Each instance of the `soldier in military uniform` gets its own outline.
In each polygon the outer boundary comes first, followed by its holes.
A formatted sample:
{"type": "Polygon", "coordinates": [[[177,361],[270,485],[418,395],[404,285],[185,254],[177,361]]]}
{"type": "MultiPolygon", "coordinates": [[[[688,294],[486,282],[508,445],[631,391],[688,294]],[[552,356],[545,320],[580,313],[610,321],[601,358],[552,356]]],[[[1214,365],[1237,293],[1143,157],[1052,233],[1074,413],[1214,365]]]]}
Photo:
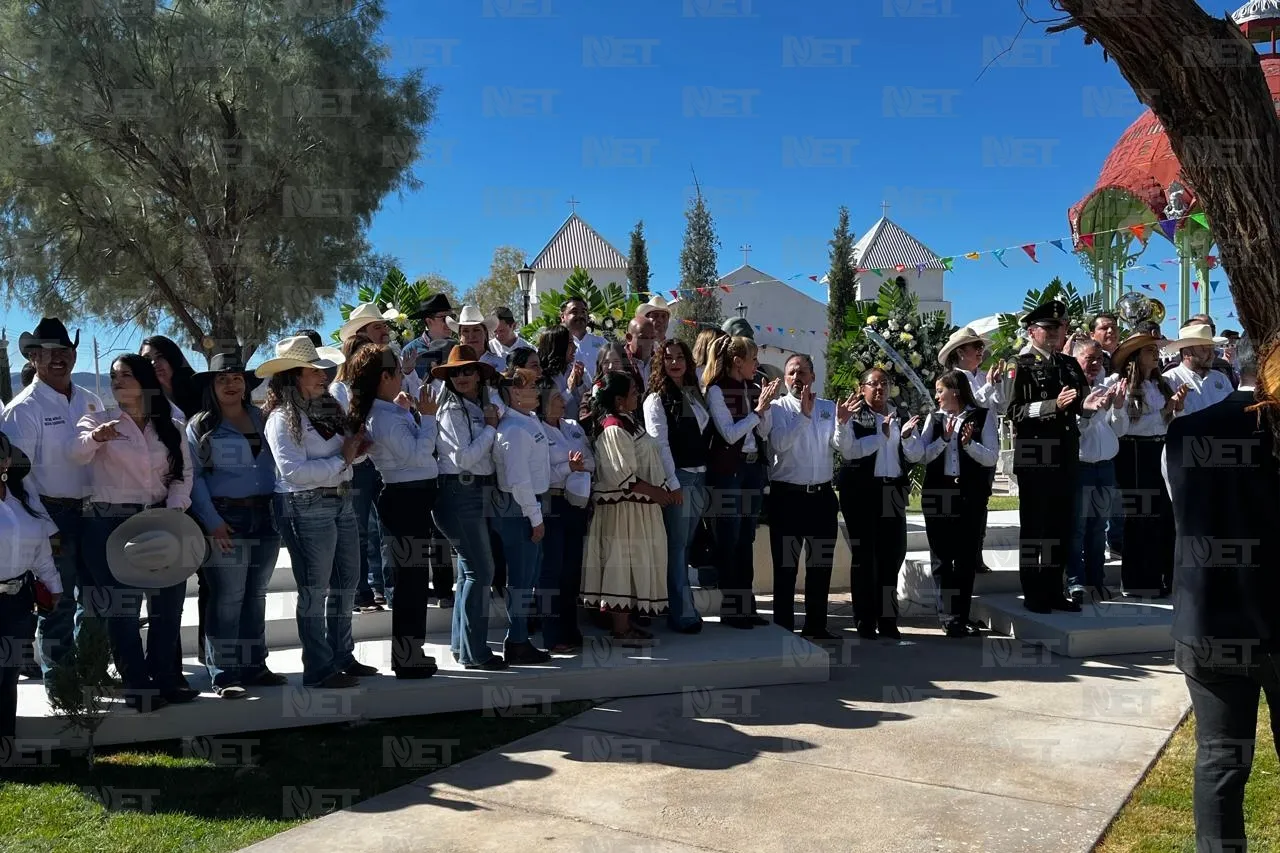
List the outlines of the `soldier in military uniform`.
{"type": "Polygon", "coordinates": [[[1079,438],[1077,416],[1090,414],[1085,411],[1089,385],[1077,362],[1061,352],[1068,307],[1055,299],[1033,309],[1021,320],[1031,339],[1007,376],[1008,415],[1014,427],[1014,472],[1018,480],[1020,499],[1020,578],[1026,610],[1043,614],[1055,610],[1079,612],[1082,607],[1064,594],[1064,571],[1073,531],[1078,490],[1079,438]]]}

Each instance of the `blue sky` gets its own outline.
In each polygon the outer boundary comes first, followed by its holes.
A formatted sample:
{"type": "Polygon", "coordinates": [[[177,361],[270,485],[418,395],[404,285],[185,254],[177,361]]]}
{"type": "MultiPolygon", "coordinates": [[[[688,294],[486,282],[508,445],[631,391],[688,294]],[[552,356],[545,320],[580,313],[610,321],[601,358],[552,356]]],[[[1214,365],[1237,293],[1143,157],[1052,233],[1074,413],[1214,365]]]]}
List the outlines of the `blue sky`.
{"type": "MultiPolygon", "coordinates": [[[[1020,305],[1025,290],[1059,276],[1092,287],[1075,258],[1040,245],[1037,265],[1016,248],[1005,255],[1006,269],[988,254],[975,263],[961,255],[1068,236],[1066,209],[1090,190],[1112,144],[1143,109],[1117,70],[1075,32],[1049,38],[1030,23],[1009,52],[982,67],[1011,43],[1023,19],[1015,0],[654,0],[644,3],[554,0],[388,0],[387,40],[396,70],[426,65],[428,79],[441,87],[438,114],[417,172],[424,186],[414,194],[388,198],[370,234],[377,249],[397,256],[410,277],[438,271],[464,289],[485,273],[495,246],[516,244],[532,259],[568,214],[571,196],[580,215],[625,253],[633,223],[646,221],[654,289],[676,288],[685,209],[695,168],[721,237],[720,273],[741,265],[740,245],[752,245],[751,264],[779,278],[824,274],[837,208],[848,205],[856,235],[870,228],[888,200],[890,216],[940,255],[958,257],[946,286],[957,323],[1020,305]]],[[[1176,310],[1176,269],[1167,267],[1130,280],[1171,286],[1166,299],[1176,310]]],[[[10,342],[34,322],[18,305],[6,307],[10,342]]],[[[1143,261],[1174,257],[1170,243],[1154,237],[1143,261]]],[[[1232,310],[1224,276],[1212,309],[1222,319],[1232,310]]],[[[135,343],[140,334],[124,329],[115,345],[135,343]]],[[[1032,12],[1049,17],[1048,2],[1032,0],[1032,12]]],[[[805,289],[823,299],[823,289],[805,281],[805,289]]]]}

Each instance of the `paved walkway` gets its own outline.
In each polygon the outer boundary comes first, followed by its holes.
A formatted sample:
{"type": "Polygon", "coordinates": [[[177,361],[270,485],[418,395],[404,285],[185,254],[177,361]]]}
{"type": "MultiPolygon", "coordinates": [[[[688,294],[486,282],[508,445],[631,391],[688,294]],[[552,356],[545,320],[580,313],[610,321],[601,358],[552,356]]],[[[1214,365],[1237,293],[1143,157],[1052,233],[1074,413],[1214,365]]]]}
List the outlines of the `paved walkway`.
{"type": "MultiPolygon", "coordinates": [[[[833,650],[832,681],[823,684],[626,699],[603,705],[550,729],[248,848],[255,853],[308,850],[377,852],[554,850],[582,853],[678,853],[685,851],[940,853],[1087,853],[1187,711],[1186,691],[1168,656],[1148,655],[1087,661],[1058,658],[1004,639],[950,641],[922,621],[907,630],[909,643],[847,641],[833,650]]],[[[832,627],[850,627],[848,619],[836,618],[832,627]]]]}

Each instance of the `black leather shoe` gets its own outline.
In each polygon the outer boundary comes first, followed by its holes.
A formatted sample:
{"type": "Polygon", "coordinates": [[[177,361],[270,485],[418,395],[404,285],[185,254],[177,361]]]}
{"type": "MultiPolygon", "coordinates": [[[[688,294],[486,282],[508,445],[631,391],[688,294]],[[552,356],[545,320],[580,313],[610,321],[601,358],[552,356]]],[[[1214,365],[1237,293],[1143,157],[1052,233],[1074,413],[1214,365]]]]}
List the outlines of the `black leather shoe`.
{"type": "Polygon", "coordinates": [[[980,574],[991,573],[993,570],[984,563],[980,563],[976,569],[976,573],[980,574]]]}
{"type": "Polygon", "coordinates": [[[800,632],[800,637],[817,642],[830,641],[839,640],[838,636],[825,629],[820,629],[812,631],[803,628],[800,632]]]}
{"type": "Polygon", "coordinates": [[[877,627],[878,632],[881,637],[892,639],[902,639],[902,635],[895,622],[881,622],[877,627]]]}
{"type": "Polygon", "coordinates": [[[1057,600],[1050,603],[1050,609],[1067,612],[1082,612],[1082,605],[1071,598],[1062,597],[1057,600]]]}
{"type": "Polygon", "coordinates": [[[412,666],[395,669],[394,671],[396,679],[407,680],[416,680],[428,678],[432,676],[438,671],[438,667],[433,659],[428,657],[412,666]]]}
{"type": "Polygon", "coordinates": [[[703,623],[700,619],[699,621],[680,627],[673,628],[675,631],[682,634],[693,635],[701,633],[703,627],[703,623]]]}
{"type": "Polygon", "coordinates": [[[754,626],[767,626],[771,624],[769,620],[758,614],[752,614],[749,618],[754,626]]]}
{"type": "Polygon", "coordinates": [[[744,616],[732,616],[728,617],[722,617],[721,623],[729,627],[742,630],[746,630],[754,628],[755,624],[750,617],[744,616]]]}
{"type": "Polygon", "coordinates": [[[342,670],[345,674],[357,677],[363,677],[377,675],[378,671],[375,667],[364,664],[357,661],[354,661],[342,670]]]}
{"type": "Polygon", "coordinates": [[[1085,597],[1085,591],[1083,587],[1073,587],[1069,592],[1068,599],[1079,606],[1083,605],[1085,597]]]}
{"type": "Polygon", "coordinates": [[[501,671],[507,669],[508,665],[502,656],[494,655],[482,663],[478,664],[467,664],[464,668],[468,670],[497,671],[501,671]]]}
{"type": "Polygon", "coordinates": [[[1051,613],[1053,608],[1047,604],[1042,602],[1026,600],[1024,599],[1023,605],[1024,609],[1030,612],[1040,614],[1047,614],[1051,613]]]}
{"type": "Polygon", "coordinates": [[[951,638],[966,638],[972,636],[968,630],[968,626],[959,622],[951,622],[945,626],[944,631],[946,637],[951,638]]]}
{"type": "Polygon", "coordinates": [[[551,656],[546,652],[537,648],[532,643],[526,642],[507,645],[504,646],[504,659],[508,665],[532,665],[546,663],[551,660],[551,656]]]}
{"type": "Polygon", "coordinates": [[[863,639],[876,639],[878,635],[875,625],[863,623],[857,626],[856,630],[859,637],[863,639]]]}
{"type": "Polygon", "coordinates": [[[199,691],[186,687],[175,687],[161,691],[161,697],[169,704],[183,704],[193,701],[199,697],[199,691]]]}

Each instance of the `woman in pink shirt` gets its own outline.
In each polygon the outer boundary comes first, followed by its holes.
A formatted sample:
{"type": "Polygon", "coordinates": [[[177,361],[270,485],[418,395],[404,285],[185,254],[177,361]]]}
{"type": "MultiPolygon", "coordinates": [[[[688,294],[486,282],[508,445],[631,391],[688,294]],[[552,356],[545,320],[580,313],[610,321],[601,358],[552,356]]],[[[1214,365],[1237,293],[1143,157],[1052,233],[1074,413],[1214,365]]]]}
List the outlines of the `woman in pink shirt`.
{"type": "Polygon", "coordinates": [[[77,438],[68,455],[73,461],[91,466],[91,489],[82,542],[85,561],[95,586],[84,594],[86,614],[105,618],[113,656],[124,684],[124,695],[129,706],[143,712],[160,708],[169,703],[192,701],[199,693],[184,686],[174,668],[186,582],[148,592],[148,636],[145,656],[140,638],[138,616],[144,591],[121,586],[111,574],[106,556],[108,536],[128,518],[144,510],[163,507],[182,513],[190,504],[192,477],[188,446],[183,437],[181,421],[175,419],[151,362],[141,355],[122,355],[110,366],[111,389],[120,410],[90,413],[77,422],[77,438]]]}

